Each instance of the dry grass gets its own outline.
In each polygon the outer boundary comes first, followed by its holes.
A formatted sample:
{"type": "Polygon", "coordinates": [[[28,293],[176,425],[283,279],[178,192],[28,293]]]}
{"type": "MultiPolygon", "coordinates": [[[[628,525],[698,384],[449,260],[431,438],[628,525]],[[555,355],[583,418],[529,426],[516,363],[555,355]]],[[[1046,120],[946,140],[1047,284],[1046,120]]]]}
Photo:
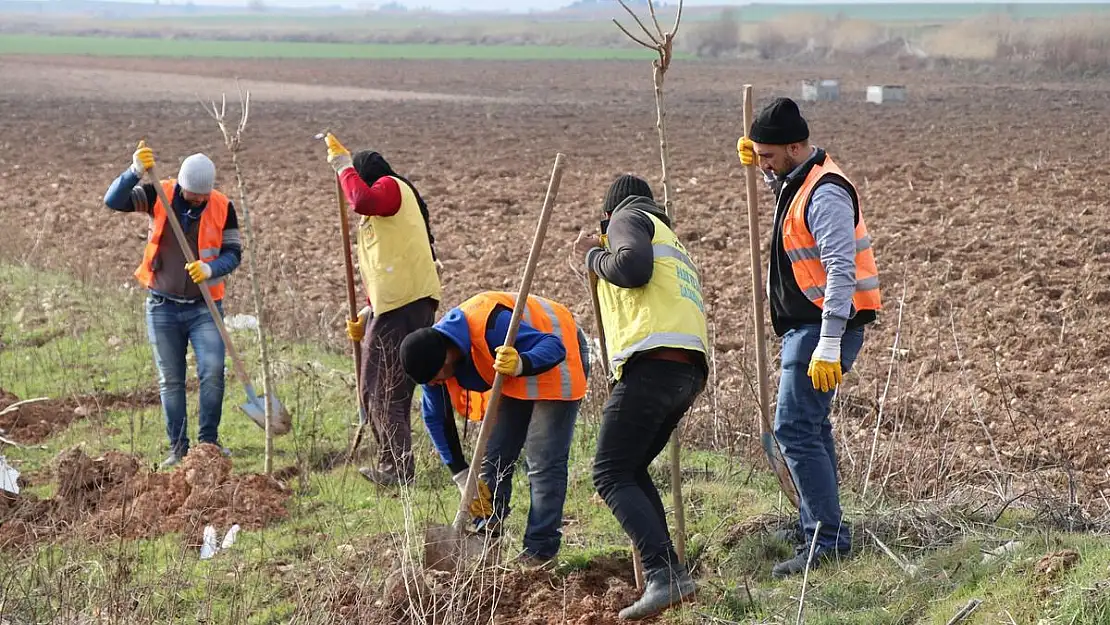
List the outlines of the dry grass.
{"type": "Polygon", "coordinates": [[[910,59],[1009,64],[1072,74],[1080,74],[1110,70],[1110,18],[1095,15],[1053,19],[1016,20],[1001,12],[940,26],[918,25],[889,26],[874,22],[803,13],[770,22],[744,23],[741,15],[725,11],[718,20],[697,25],[684,46],[696,55],[715,58],[725,56],[773,60],[847,57],[879,61],[903,61],[910,59]]]}

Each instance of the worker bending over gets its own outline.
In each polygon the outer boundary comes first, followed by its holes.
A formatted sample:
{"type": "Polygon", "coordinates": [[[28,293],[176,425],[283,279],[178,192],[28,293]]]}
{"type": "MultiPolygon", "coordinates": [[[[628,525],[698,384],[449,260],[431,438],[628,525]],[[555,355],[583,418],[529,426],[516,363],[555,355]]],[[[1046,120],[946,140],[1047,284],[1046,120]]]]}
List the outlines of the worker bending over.
{"type": "Polygon", "coordinates": [[[513,293],[486,291],[467,299],[432,326],[409,334],[401,344],[401,357],[405,372],[422,387],[422,416],[430,437],[460,490],[464,490],[470,468],[462,453],[452,408],[471,420],[480,420],[496,373],[506,376],[496,422],[481,463],[480,497],[483,484],[492,492],[492,516],[484,525],[496,534],[509,512],[512,477],[520,451],[524,451],[530,494],[530,506],[519,564],[527,568],[542,567],[552,560],[560,548],[562,519],[567,487],[569,452],[581,398],[585,397],[589,365],[587,341],[566,306],[548,299],[529,295],[514,345],[504,346],[517,296],[513,293]]]}

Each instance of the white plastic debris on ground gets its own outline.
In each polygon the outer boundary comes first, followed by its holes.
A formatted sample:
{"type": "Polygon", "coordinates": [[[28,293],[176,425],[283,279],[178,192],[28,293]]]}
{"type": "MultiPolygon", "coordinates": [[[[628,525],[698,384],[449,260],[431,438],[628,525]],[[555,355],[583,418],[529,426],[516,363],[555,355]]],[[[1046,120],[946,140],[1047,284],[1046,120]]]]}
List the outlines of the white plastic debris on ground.
{"type": "Polygon", "coordinates": [[[15,494],[19,494],[18,478],[20,474],[16,469],[8,464],[4,456],[0,455],[0,490],[15,494]]]}
{"type": "Polygon", "coordinates": [[[234,543],[241,526],[237,524],[233,524],[224,537],[223,542],[218,544],[216,530],[212,525],[207,525],[203,532],[203,542],[200,553],[200,559],[205,560],[212,558],[217,552],[230,548],[234,543]]]}
{"type": "Polygon", "coordinates": [[[245,330],[256,330],[258,327],[258,318],[252,315],[240,314],[236,314],[225,319],[225,325],[230,331],[245,330]]]}

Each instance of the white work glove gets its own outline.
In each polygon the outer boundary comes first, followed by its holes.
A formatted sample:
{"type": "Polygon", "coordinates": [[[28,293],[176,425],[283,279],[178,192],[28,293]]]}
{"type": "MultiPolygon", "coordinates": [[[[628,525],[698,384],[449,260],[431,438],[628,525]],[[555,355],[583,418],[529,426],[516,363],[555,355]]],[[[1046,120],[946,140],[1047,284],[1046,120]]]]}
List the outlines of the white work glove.
{"type": "Polygon", "coordinates": [[[464,494],[465,488],[469,475],[469,468],[461,471],[453,475],[452,479],[456,484],[459,490],[460,495],[464,494]]]}

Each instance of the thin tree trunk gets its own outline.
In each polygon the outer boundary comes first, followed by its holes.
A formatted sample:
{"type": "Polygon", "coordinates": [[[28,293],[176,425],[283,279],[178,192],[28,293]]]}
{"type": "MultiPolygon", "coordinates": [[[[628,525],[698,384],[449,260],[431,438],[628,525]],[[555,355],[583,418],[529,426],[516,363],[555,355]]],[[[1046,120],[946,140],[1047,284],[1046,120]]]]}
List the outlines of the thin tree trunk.
{"type": "Polygon", "coordinates": [[[263,373],[263,398],[265,409],[265,436],[264,471],[267,475],[272,473],[273,445],[272,423],[274,418],[272,396],[273,391],[268,346],[263,327],[263,313],[262,298],[255,269],[254,256],[255,241],[247,201],[246,187],[236,155],[232,153],[232,160],[236,175],[246,234],[250,244],[242,246],[247,250],[248,269],[252,290],[252,295],[257,323],[257,335],[259,343],[263,373]]]}
{"type": "Polygon", "coordinates": [[[666,120],[663,89],[664,74],[658,62],[653,64],[653,77],[655,97],[657,112],[657,129],[659,137],[661,164],[661,177],[663,189],[663,209],[674,222],[675,216],[674,210],[670,203],[670,188],[667,165],[668,157],[668,146],[666,138],[666,120]]]}

